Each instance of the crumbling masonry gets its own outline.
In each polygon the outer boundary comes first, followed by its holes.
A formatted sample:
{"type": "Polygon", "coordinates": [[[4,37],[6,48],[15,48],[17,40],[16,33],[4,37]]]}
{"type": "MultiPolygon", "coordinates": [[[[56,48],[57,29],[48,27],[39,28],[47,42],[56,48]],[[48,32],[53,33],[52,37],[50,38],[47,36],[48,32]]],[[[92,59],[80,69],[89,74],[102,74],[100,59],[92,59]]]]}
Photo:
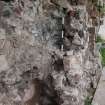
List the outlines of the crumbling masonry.
{"type": "Polygon", "coordinates": [[[91,0],[30,0],[7,0],[9,1],[3,0],[0,3],[0,105],[84,105],[86,98],[89,97],[91,101],[101,73],[101,66],[97,49],[96,50],[95,41],[97,31],[96,31],[99,26],[99,13],[91,0]],[[64,23],[62,27],[62,18],[64,18],[64,23]],[[93,10],[96,13],[93,16],[93,10]],[[63,44],[63,50],[60,49],[63,44]],[[62,30],[64,31],[63,36],[62,35],[62,30]]]}

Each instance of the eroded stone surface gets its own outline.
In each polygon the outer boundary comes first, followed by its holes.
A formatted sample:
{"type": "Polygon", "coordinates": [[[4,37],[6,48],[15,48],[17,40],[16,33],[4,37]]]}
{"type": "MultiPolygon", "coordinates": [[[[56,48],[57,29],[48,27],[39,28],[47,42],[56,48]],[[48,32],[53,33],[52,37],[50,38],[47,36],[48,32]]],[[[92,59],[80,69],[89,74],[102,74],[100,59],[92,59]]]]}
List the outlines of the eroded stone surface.
{"type": "Polygon", "coordinates": [[[55,1],[57,0],[52,0],[53,2],[49,0],[15,0],[8,3],[0,0],[0,66],[1,64],[0,71],[0,104],[3,105],[35,105],[35,103],[41,105],[83,105],[84,101],[87,96],[92,96],[92,91],[96,88],[97,84],[97,80],[99,79],[101,67],[99,63],[97,54],[93,52],[95,45],[94,38],[91,33],[87,29],[90,27],[85,23],[91,24],[90,20],[92,19],[87,19],[87,17],[90,18],[87,10],[88,4],[81,4],[84,6],[79,6],[73,3],[73,9],[71,4],[65,0],[65,3],[63,0],[55,1]],[[62,27],[62,15],[65,19],[65,23],[64,25],[65,31],[64,40],[62,41],[61,35],[62,27]],[[64,44],[64,52],[61,52],[61,45],[64,44]],[[74,13],[79,11],[79,15],[74,13]],[[67,13],[69,9],[71,13],[67,13]],[[37,82],[33,82],[34,79],[37,82]]]}

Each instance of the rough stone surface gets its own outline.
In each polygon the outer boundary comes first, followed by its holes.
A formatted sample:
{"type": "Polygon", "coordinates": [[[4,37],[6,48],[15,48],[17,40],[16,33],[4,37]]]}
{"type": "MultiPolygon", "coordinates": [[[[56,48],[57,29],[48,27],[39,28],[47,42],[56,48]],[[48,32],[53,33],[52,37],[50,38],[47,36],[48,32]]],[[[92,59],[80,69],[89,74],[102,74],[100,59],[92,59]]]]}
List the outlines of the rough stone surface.
{"type": "Polygon", "coordinates": [[[101,72],[101,67],[98,54],[95,51],[95,32],[91,33],[87,30],[90,26],[94,28],[96,26],[92,26],[90,20],[91,20],[88,8],[89,4],[85,2],[88,0],[79,0],[79,4],[77,3],[73,3],[61,0],[10,0],[6,3],[5,0],[1,0],[0,3],[0,105],[84,105],[84,102],[87,97],[92,97],[93,93],[96,88],[101,72]],[[63,41],[61,35],[62,31],[62,17],[66,18],[65,19],[64,26],[64,38],[63,41]],[[61,47],[62,43],[64,46],[64,51],[61,51],[61,47]]]}
{"type": "Polygon", "coordinates": [[[105,69],[104,67],[102,74],[102,75],[100,80],[96,91],[94,97],[92,104],[93,105],[104,105],[105,103],[105,99],[104,101],[105,95],[105,69]]]}

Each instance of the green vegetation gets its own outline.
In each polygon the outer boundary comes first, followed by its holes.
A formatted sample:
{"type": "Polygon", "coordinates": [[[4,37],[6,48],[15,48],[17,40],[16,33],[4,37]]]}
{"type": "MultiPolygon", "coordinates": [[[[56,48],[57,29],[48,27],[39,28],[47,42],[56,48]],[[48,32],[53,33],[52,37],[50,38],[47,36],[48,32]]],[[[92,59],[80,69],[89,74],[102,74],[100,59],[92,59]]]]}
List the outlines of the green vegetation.
{"type": "Polygon", "coordinates": [[[100,36],[97,36],[96,43],[100,42],[101,43],[105,42],[104,38],[103,40],[100,36]]]}
{"type": "MultiPolygon", "coordinates": [[[[102,59],[102,65],[105,66],[105,48],[103,47],[100,48],[100,52],[102,59]]],[[[97,36],[96,43],[100,43],[104,44],[105,42],[104,38],[103,40],[100,36],[97,36]]]]}
{"type": "Polygon", "coordinates": [[[87,1],[89,2],[95,7],[93,8],[97,10],[97,15],[101,17],[103,17],[105,13],[105,3],[104,3],[100,0],[91,0],[87,1]]]}
{"type": "Polygon", "coordinates": [[[96,5],[98,11],[103,13],[104,11],[105,6],[104,5],[100,5],[100,3],[96,5]]]}
{"type": "Polygon", "coordinates": [[[91,102],[91,100],[88,96],[85,101],[85,105],[92,105],[91,102]]]}
{"type": "Polygon", "coordinates": [[[101,48],[100,51],[100,53],[102,57],[102,65],[105,66],[105,48],[101,48]]]}

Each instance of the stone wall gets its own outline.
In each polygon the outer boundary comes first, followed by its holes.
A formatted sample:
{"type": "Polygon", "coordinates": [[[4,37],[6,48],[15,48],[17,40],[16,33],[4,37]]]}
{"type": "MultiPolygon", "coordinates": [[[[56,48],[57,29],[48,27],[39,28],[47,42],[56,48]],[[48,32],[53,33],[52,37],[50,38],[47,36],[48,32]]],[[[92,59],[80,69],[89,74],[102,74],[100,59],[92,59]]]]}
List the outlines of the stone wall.
{"type": "MultiPolygon", "coordinates": [[[[73,0],[70,1],[62,0],[10,0],[6,3],[5,0],[1,0],[0,3],[0,66],[0,105],[83,105],[87,97],[91,97],[91,100],[97,85],[101,72],[101,66],[98,54],[96,50],[95,41],[96,33],[95,29],[99,26],[99,24],[96,26],[92,24],[93,20],[91,17],[90,11],[94,5],[85,0],[81,1],[82,0],[73,0]],[[64,37],[62,40],[62,16],[65,19],[63,28],[64,30],[64,37]],[[61,51],[61,45],[65,46],[64,47],[63,51],[61,51]]],[[[98,20],[96,18],[96,23],[98,20]]]]}

